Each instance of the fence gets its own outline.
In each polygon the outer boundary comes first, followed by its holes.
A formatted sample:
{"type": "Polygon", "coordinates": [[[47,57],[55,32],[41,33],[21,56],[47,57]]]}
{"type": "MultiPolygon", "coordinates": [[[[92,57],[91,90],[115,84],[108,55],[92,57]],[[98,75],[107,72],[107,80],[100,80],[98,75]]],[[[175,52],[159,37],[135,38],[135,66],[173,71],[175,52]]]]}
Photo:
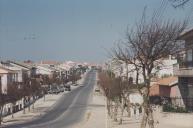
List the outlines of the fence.
{"type": "Polygon", "coordinates": [[[185,108],[189,110],[192,111],[193,111],[193,98],[182,98],[174,97],[169,99],[171,99],[171,104],[176,106],[187,107],[185,108]]]}
{"type": "Polygon", "coordinates": [[[165,104],[169,104],[173,106],[177,106],[186,108],[188,111],[193,111],[193,98],[189,98],[175,97],[165,97],[155,96],[151,96],[150,99],[151,104],[161,105],[165,104]]]}

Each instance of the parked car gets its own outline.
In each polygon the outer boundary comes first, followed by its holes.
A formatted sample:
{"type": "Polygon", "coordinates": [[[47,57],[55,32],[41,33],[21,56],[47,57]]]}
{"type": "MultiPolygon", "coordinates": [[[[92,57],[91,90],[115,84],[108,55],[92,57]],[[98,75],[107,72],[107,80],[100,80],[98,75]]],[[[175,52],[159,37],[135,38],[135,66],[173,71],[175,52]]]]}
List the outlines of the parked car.
{"type": "Polygon", "coordinates": [[[64,92],[64,87],[59,86],[61,87],[59,87],[60,92],[64,92]]]}
{"type": "Polygon", "coordinates": [[[48,93],[49,94],[57,94],[61,92],[60,88],[57,86],[52,86],[54,87],[49,87],[51,88],[47,91],[48,93]]]}
{"type": "Polygon", "coordinates": [[[48,90],[47,92],[48,94],[52,94],[52,90],[48,90]]]}
{"type": "Polygon", "coordinates": [[[69,85],[65,85],[65,91],[71,91],[71,86],[69,85]]]}
{"type": "Polygon", "coordinates": [[[56,88],[57,89],[53,89],[52,91],[52,94],[56,94],[60,93],[60,90],[56,88]]]}
{"type": "Polygon", "coordinates": [[[97,88],[95,88],[95,92],[100,92],[100,90],[97,86],[97,88]]]}
{"type": "Polygon", "coordinates": [[[77,83],[73,83],[72,86],[77,86],[78,84],[77,83]]]}

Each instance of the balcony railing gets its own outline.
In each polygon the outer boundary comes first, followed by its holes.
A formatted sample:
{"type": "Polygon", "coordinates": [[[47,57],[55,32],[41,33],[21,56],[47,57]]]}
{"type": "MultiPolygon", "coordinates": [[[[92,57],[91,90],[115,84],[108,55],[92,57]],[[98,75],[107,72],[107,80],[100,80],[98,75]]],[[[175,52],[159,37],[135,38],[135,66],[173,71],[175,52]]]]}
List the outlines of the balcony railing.
{"type": "Polygon", "coordinates": [[[174,67],[174,75],[184,77],[193,77],[193,62],[182,62],[179,64],[175,64],[174,67]]]}

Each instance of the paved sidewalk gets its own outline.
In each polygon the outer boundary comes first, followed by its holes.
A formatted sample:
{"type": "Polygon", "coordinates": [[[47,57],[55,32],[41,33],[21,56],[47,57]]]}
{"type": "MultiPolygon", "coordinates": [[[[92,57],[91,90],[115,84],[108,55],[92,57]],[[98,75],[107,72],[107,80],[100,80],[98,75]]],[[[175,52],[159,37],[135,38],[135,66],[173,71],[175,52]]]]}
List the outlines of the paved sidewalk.
{"type": "MultiPolygon", "coordinates": [[[[14,113],[14,117],[13,119],[11,115],[10,115],[3,118],[3,121],[1,126],[0,127],[2,127],[6,125],[22,123],[27,122],[34,119],[39,117],[40,116],[41,116],[51,109],[58,99],[63,95],[67,93],[69,93],[65,91],[65,92],[57,94],[47,94],[45,100],[45,102],[43,97],[37,100],[34,105],[34,109],[32,109],[32,106],[30,106],[31,108],[29,112],[27,107],[25,111],[25,114],[23,114],[23,110],[16,113],[14,113]]],[[[87,73],[86,72],[83,76],[82,74],[82,79],[76,82],[80,85],[82,84],[84,80],[87,73]]],[[[71,86],[72,91],[73,90],[79,87],[80,86],[71,86]]]]}
{"type": "Polygon", "coordinates": [[[88,110],[85,116],[85,123],[80,127],[83,128],[105,128],[106,124],[106,117],[105,104],[105,100],[104,96],[95,94],[93,95],[93,99],[90,105],[89,106],[88,110]]]}
{"type": "MultiPolygon", "coordinates": [[[[193,128],[193,113],[165,113],[161,112],[161,108],[160,108],[155,111],[154,110],[154,114],[155,128],[193,128]]],[[[127,127],[136,128],[140,128],[141,117],[136,118],[135,116],[134,116],[130,118],[126,115],[126,112],[124,113],[123,124],[119,125],[119,123],[118,122],[114,122],[109,116],[108,120],[109,118],[108,128],[129,128],[127,127]]],[[[145,128],[149,128],[148,126],[145,128]]],[[[120,115],[119,113],[118,118],[120,115]]]]}

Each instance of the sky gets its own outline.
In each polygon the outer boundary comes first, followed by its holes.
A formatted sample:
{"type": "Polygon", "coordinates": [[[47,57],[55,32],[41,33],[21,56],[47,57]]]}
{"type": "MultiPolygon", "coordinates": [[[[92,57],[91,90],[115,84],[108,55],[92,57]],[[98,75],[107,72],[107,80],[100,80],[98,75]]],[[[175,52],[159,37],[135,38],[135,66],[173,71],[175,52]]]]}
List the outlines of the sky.
{"type": "MultiPolygon", "coordinates": [[[[125,38],[125,32],[128,26],[131,27],[139,20],[145,7],[147,7],[147,13],[151,15],[154,10],[159,8],[162,0],[0,0],[0,60],[10,59],[22,61],[27,60],[39,61],[42,60],[53,60],[62,61],[69,60],[85,62],[83,61],[99,63],[103,62],[109,57],[108,52],[117,42],[125,38]]],[[[164,14],[164,18],[174,18],[178,20],[182,19],[190,13],[190,6],[182,9],[174,9],[168,4],[164,14]]]]}

